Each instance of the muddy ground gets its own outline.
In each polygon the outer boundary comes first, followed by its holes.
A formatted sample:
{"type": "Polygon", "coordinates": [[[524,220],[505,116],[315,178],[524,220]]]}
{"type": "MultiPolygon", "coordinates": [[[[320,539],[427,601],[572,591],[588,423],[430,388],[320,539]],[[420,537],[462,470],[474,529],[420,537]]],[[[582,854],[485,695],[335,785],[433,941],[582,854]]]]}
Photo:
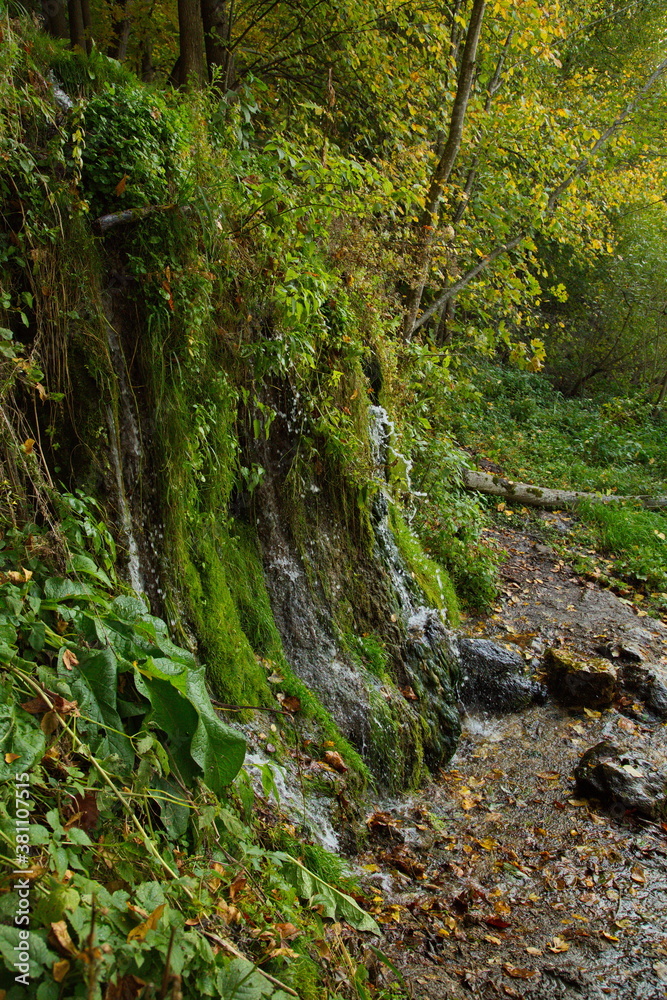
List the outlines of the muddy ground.
{"type": "MultiPolygon", "coordinates": [[[[370,848],[358,859],[367,888],[374,889],[373,909],[387,936],[380,947],[404,977],[414,998],[632,998],[642,1000],[667,997],[667,825],[650,821],[628,810],[576,797],[573,770],[585,750],[603,738],[619,737],[667,756],[667,726],[651,718],[640,704],[625,696],[610,710],[566,711],[551,701],[518,714],[499,716],[465,716],[463,737],[457,754],[433,784],[408,802],[380,803],[369,818],[370,848]]],[[[604,645],[633,647],[647,662],[667,664],[667,627],[635,606],[574,573],[538,533],[503,525],[492,532],[495,542],[509,554],[503,569],[503,597],[490,617],[467,620],[465,630],[521,650],[529,668],[538,668],[544,647],[566,645],[588,653],[604,645]]],[[[567,519],[546,513],[544,522],[557,531],[567,531],[567,519]]]]}

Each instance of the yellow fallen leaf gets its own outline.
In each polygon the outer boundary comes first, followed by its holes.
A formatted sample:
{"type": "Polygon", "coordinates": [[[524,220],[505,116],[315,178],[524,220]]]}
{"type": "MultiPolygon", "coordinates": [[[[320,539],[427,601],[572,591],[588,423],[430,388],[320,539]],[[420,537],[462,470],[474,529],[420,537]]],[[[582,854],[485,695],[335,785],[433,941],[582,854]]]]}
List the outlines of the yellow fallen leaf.
{"type": "Polygon", "coordinates": [[[67,959],[63,959],[53,964],[52,972],[55,982],[59,983],[63,981],[70,968],[70,963],[67,959]]]}
{"type": "Polygon", "coordinates": [[[71,670],[73,666],[77,666],[79,662],[75,654],[70,650],[66,648],[63,652],[62,660],[63,664],[66,669],[71,670]]]}
{"type": "Polygon", "coordinates": [[[152,912],[146,920],[132,929],[128,934],[127,939],[128,943],[132,940],[144,941],[148,931],[155,929],[165,908],[165,904],[161,904],[152,912]]]}
{"type": "Polygon", "coordinates": [[[64,951],[71,955],[76,957],[79,953],[78,949],[72,940],[66,922],[63,920],[51,923],[49,937],[54,940],[64,951]]]}
{"type": "Polygon", "coordinates": [[[528,954],[534,957],[541,956],[543,953],[541,949],[534,947],[529,946],[525,949],[528,954]]]}
{"type": "Polygon", "coordinates": [[[560,953],[565,952],[570,949],[570,944],[563,938],[559,936],[555,936],[551,945],[548,946],[549,950],[554,953],[560,953]]]}
{"type": "Polygon", "coordinates": [[[20,755],[15,753],[9,752],[5,754],[5,761],[8,765],[12,763],[16,760],[19,759],[20,755]]]}
{"type": "Polygon", "coordinates": [[[34,446],[36,442],[35,439],[27,438],[20,447],[26,455],[33,454],[34,450],[34,446]]]}

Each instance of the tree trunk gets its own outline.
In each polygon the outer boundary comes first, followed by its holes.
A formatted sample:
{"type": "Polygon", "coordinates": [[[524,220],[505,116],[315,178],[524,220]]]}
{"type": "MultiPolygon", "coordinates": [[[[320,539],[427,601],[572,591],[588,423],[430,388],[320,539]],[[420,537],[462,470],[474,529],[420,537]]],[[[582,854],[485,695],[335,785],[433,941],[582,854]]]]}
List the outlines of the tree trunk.
{"type": "Polygon", "coordinates": [[[109,47],[108,56],[121,62],[126,59],[128,43],[130,34],[131,20],[125,15],[126,7],[126,0],[120,0],[119,5],[123,12],[123,16],[119,20],[114,20],[113,29],[113,40],[109,47]]]}
{"type": "Polygon", "coordinates": [[[200,86],[204,83],[204,43],[200,0],[178,0],[178,8],[180,51],[178,70],[178,82],[181,87],[200,86]]]}
{"type": "Polygon", "coordinates": [[[81,0],[68,0],[68,14],[70,43],[72,48],[79,48],[83,51],[86,51],[86,39],[82,6],[81,0]]]}
{"type": "Polygon", "coordinates": [[[90,0],[80,0],[81,4],[82,17],[84,30],[85,42],[85,50],[87,54],[90,54],[92,50],[92,20],[90,6],[90,0]]]}
{"type": "Polygon", "coordinates": [[[68,27],[64,4],[63,0],[43,0],[42,7],[42,13],[45,30],[53,37],[58,38],[66,38],[68,34],[68,27]]]}
{"type": "Polygon", "coordinates": [[[419,220],[419,271],[416,285],[409,295],[404,326],[405,337],[409,340],[415,328],[415,324],[427,278],[437,226],[439,206],[444,187],[450,176],[460,148],[467,107],[473,84],[477,50],[485,11],[485,0],[473,0],[473,7],[471,12],[456,93],[451,114],[448,135],[441,155],[432,176],[423,211],[419,220]]]}
{"type": "Polygon", "coordinates": [[[553,489],[515,482],[503,476],[467,469],[463,470],[463,484],[467,490],[500,497],[514,503],[551,510],[573,507],[584,499],[599,503],[612,503],[627,500],[639,501],[646,509],[659,509],[667,507],[667,498],[634,497],[611,495],[600,495],[590,492],[553,489]]]}
{"type": "Polygon", "coordinates": [[[209,79],[213,79],[215,68],[219,69],[219,84],[222,91],[226,92],[232,84],[231,78],[233,58],[229,46],[231,31],[231,14],[227,0],[201,0],[202,17],[205,47],[209,79]]]}

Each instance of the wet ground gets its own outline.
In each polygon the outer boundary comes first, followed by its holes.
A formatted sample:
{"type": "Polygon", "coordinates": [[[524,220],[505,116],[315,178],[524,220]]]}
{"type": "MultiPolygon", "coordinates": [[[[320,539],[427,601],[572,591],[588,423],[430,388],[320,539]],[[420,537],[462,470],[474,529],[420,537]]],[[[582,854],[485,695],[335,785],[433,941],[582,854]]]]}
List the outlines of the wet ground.
{"type": "MultiPolygon", "coordinates": [[[[650,999],[667,997],[667,825],[649,821],[620,807],[608,807],[576,796],[573,769],[584,751],[604,737],[655,749],[667,761],[667,726],[652,719],[627,697],[605,712],[563,710],[551,702],[503,717],[466,717],[459,751],[431,786],[407,802],[380,804],[368,820],[371,837],[369,849],[359,860],[367,887],[374,887],[374,912],[387,936],[380,948],[405,977],[414,998],[505,997],[650,999]]],[[[503,570],[504,596],[490,619],[468,621],[469,631],[512,644],[535,666],[544,647],[563,643],[588,652],[605,643],[632,644],[648,662],[665,664],[667,628],[635,606],[578,577],[550,548],[517,530],[501,529],[495,535],[510,556],[503,570]]]]}

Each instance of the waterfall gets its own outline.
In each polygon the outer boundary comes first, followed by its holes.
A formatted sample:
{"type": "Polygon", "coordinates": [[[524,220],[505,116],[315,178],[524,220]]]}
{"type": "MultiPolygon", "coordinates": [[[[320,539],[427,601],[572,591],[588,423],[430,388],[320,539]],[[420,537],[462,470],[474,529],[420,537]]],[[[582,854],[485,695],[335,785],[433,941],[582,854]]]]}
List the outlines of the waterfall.
{"type": "Polygon", "coordinates": [[[127,551],[127,571],[130,584],[138,594],[144,594],[146,590],[145,577],[142,569],[139,544],[134,526],[135,522],[129,500],[140,481],[143,454],[134,398],[128,380],[125,356],[112,320],[111,302],[105,308],[107,343],[111,362],[116,378],[117,390],[117,412],[110,401],[105,408],[109,434],[110,456],[115,482],[121,527],[127,551]]]}

